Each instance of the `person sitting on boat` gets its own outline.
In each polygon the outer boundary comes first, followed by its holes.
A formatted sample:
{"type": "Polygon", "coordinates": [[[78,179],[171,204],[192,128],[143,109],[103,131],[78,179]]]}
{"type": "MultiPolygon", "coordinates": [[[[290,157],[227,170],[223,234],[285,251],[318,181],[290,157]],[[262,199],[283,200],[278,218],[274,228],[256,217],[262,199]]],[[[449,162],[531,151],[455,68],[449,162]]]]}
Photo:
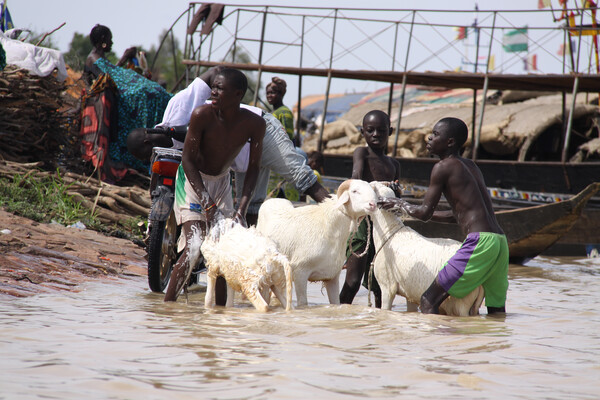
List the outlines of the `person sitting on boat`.
{"type": "MultiPolygon", "coordinates": [[[[240,104],[240,107],[246,108],[262,116],[265,121],[266,126],[260,170],[256,187],[247,211],[246,219],[249,225],[255,225],[259,209],[267,195],[270,172],[273,171],[295,186],[299,192],[307,194],[319,202],[329,197],[329,193],[317,180],[316,176],[303,157],[295,151],[294,145],[286,133],[281,123],[272,115],[256,107],[240,104]]],[[[211,94],[211,88],[213,80],[221,67],[215,67],[208,70],[197,78],[186,88],[176,94],[169,103],[159,126],[180,126],[189,124],[191,113],[197,106],[205,104],[211,94]]],[[[130,134],[129,147],[132,153],[144,160],[150,160],[152,144],[162,146],[169,143],[170,138],[161,138],[159,134],[148,134],[141,130],[130,134]]],[[[231,168],[235,171],[236,193],[241,193],[241,185],[244,181],[248,160],[249,148],[247,145],[238,155],[231,168]]],[[[183,148],[183,143],[173,139],[173,148],[183,148]]]]}
{"type": "MultiPolygon", "coordinates": [[[[364,115],[361,132],[368,146],[358,147],[353,154],[353,161],[352,178],[364,180],[368,182],[377,181],[397,181],[400,177],[400,163],[395,159],[386,155],[389,136],[392,132],[389,115],[381,110],[373,110],[364,115]]],[[[368,267],[373,259],[375,254],[372,231],[368,233],[369,228],[365,218],[360,224],[357,233],[352,236],[347,248],[346,277],[340,295],[340,304],[351,304],[360,287],[361,283],[368,288],[368,267]],[[368,248],[366,254],[362,254],[367,246],[368,248]]],[[[373,276],[371,288],[374,294],[376,307],[381,309],[381,291],[373,276]]]]}
{"type": "MultiPolygon", "coordinates": [[[[146,172],[149,166],[135,157],[128,152],[126,142],[128,134],[135,128],[144,127],[153,127],[161,121],[165,109],[172,95],[157,83],[148,79],[131,69],[121,67],[136,55],[137,48],[133,47],[128,48],[116,65],[107,60],[107,54],[112,50],[112,34],[109,28],[103,25],[96,24],[91,31],[89,37],[93,47],[85,62],[84,72],[87,82],[92,85],[102,77],[110,77],[111,83],[106,85],[116,87],[117,101],[116,135],[111,135],[109,142],[109,152],[111,160],[123,163],[127,166],[146,172]]],[[[114,126],[111,132],[115,132],[114,126]]]]}
{"type": "Polygon", "coordinates": [[[411,216],[425,221],[452,222],[456,221],[467,236],[458,252],[448,260],[428,289],[422,295],[420,301],[420,310],[424,313],[439,313],[439,305],[450,295],[460,299],[482,284],[485,291],[485,303],[489,314],[505,311],[505,305],[508,287],[508,279],[509,251],[506,236],[496,220],[490,196],[484,182],[482,173],[473,161],[461,157],[459,151],[468,138],[468,128],[462,120],[455,118],[443,118],[435,124],[427,143],[427,148],[430,153],[440,157],[440,161],[435,164],[431,172],[430,183],[421,205],[413,205],[400,198],[385,198],[379,204],[385,209],[401,209],[411,216]],[[446,211],[434,211],[443,194],[453,209],[446,211]]]}

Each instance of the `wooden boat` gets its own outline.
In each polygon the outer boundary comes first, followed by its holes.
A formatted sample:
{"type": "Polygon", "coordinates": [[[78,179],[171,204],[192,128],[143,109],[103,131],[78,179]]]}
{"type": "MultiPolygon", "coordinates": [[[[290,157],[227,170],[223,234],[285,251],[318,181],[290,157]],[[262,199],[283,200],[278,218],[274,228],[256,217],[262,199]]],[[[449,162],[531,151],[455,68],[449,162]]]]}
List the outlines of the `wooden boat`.
{"type": "MultiPolygon", "coordinates": [[[[506,233],[509,244],[511,263],[523,263],[542,253],[562,238],[576,223],[580,217],[585,206],[590,198],[600,191],[600,182],[596,182],[589,185],[576,195],[565,201],[511,210],[497,211],[496,215],[499,223],[506,233]]],[[[424,222],[410,219],[405,221],[406,225],[411,227],[427,237],[446,237],[461,241],[465,238],[458,225],[432,222],[424,222]]]]}

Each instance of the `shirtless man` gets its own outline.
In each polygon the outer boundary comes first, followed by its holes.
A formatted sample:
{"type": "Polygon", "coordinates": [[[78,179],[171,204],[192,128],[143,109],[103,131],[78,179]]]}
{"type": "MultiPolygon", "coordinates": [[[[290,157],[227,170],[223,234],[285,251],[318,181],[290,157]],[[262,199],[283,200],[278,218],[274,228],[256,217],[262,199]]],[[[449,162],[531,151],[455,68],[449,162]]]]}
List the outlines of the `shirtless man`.
{"type": "MultiPolygon", "coordinates": [[[[242,104],[240,106],[262,116],[266,124],[261,161],[261,165],[254,194],[247,211],[246,220],[251,225],[255,225],[260,207],[267,196],[268,183],[271,171],[276,173],[295,186],[302,193],[307,194],[319,203],[329,197],[329,193],[319,182],[304,158],[297,152],[282,125],[272,114],[264,112],[258,108],[242,104]]],[[[160,126],[174,127],[188,124],[191,112],[198,106],[203,104],[208,97],[216,75],[224,67],[218,66],[209,69],[199,76],[185,89],[179,92],[169,101],[160,126]]],[[[184,144],[167,135],[155,134],[147,134],[143,128],[130,132],[128,139],[128,149],[136,158],[149,162],[152,152],[152,146],[182,148],[184,144]]],[[[239,202],[248,162],[247,149],[242,149],[231,166],[235,172],[236,194],[236,203],[239,202]]]]}
{"type": "MultiPolygon", "coordinates": [[[[175,214],[178,224],[183,224],[186,241],[185,249],[174,267],[165,296],[165,301],[175,301],[185,282],[189,266],[188,260],[190,251],[188,242],[198,227],[204,235],[223,216],[231,216],[233,209],[229,171],[230,167],[238,153],[246,143],[250,141],[250,153],[247,173],[245,177],[242,195],[234,219],[245,225],[245,216],[257,179],[262,151],[262,142],[265,130],[265,122],[260,116],[239,107],[247,88],[247,79],[243,73],[235,69],[223,68],[215,78],[211,94],[212,104],[199,106],[193,111],[183,149],[182,162],[178,170],[176,187],[175,214]]],[[[216,289],[217,304],[224,305],[226,297],[226,288],[224,279],[218,279],[216,289]]]]}
{"type": "Polygon", "coordinates": [[[401,199],[395,198],[385,199],[379,203],[385,209],[400,208],[413,217],[426,221],[430,219],[441,222],[457,222],[463,231],[467,235],[461,247],[440,271],[431,285],[423,294],[420,301],[420,308],[422,313],[439,313],[439,305],[450,295],[461,299],[481,284],[485,291],[485,302],[489,314],[505,311],[505,304],[508,285],[508,274],[509,252],[506,238],[496,219],[489,194],[486,187],[480,170],[473,161],[460,157],[459,152],[467,138],[468,129],[462,120],[454,118],[445,118],[436,123],[428,139],[427,148],[431,154],[439,156],[440,160],[432,169],[429,187],[425,195],[422,205],[413,205],[401,199]],[[434,211],[443,193],[453,210],[446,211],[434,211]]]}
{"type": "MultiPolygon", "coordinates": [[[[364,180],[368,182],[377,181],[397,181],[400,177],[400,163],[395,159],[386,155],[389,136],[392,132],[389,116],[385,112],[378,110],[374,110],[367,113],[363,118],[361,132],[368,146],[358,147],[353,154],[353,163],[352,178],[364,180]]],[[[340,304],[351,304],[362,283],[368,288],[368,268],[375,254],[372,238],[367,229],[367,224],[364,219],[359,226],[358,231],[353,237],[348,250],[349,255],[346,265],[346,278],[340,294],[340,304]],[[369,246],[368,252],[360,257],[354,254],[361,254],[367,245],[369,246]],[[367,237],[371,237],[368,244],[367,237]],[[363,274],[365,278],[363,282],[363,274]]],[[[375,279],[373,279],[372,288],[374,294],[376,307],[381,309],[381,291],[375,279]]]]}

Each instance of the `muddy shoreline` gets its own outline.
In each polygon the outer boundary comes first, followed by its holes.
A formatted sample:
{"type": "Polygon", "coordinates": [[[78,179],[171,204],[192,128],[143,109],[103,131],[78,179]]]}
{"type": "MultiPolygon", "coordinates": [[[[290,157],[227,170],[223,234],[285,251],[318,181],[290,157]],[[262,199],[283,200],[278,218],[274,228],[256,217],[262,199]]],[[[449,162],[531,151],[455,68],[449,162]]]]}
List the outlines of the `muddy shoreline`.
{"type": "Polygon", "coordinates": [[[131,277],[146,277],[145,249],[128,240],[112,237],[87,229],[68,228],[60,225],[39,223],[7,212],[0,209],[0,273],[0,295],[23,297],[44,293],[60,291],[78,291],[82,283],[92,280],[107,280],[131,277]]]}

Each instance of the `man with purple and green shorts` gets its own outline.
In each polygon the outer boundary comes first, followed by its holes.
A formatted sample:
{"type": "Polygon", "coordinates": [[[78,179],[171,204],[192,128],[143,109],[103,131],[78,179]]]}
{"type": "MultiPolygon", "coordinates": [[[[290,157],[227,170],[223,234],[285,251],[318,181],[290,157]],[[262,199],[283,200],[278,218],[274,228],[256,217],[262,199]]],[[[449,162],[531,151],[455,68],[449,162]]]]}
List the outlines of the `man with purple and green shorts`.
{"type": "Polygon", "coordinates": [[[430,219],[439,222],[457,222],[467,237],[458,251],[442,268],[433,282],[421,297],[420,308],[422,313],[439,313],[439,305],[450,295],[461,299],[479,286],[483,286],[485,293],[485,304],[489,314],[500,312],[504,313],[508,286],[508,273],[509,253],[506,237],[496,219],[489,194],[486,187],[480,170],[472,160],[461,157],[459,153],[468,136],[468,130],[464,122],[456,118],[444,118],[435,124],[426,146],[430,153],[440,157],[440,161],[433,167],[429,186],[421,205],[414,205],[397,198],[386,198],[379,202],[384,209],[400,208],[413,217],[426,221],[430,219]],[[443,194],[453,209],[449,211],[434,211],[443,194]]]}
{"type": "Polygon", "coordinates": [[[506,235],[487,232],[476,232],[468,234],[460,249],[456,253],[444,266],[437,276],[437,283],[450,295],[457,298],[463,298],[479,286],[483,286],[485,293],[485,305],[489,307],[500,308],[505,306],[508,283],[507,275],[508,271],[509,252],[506,235]]]}

